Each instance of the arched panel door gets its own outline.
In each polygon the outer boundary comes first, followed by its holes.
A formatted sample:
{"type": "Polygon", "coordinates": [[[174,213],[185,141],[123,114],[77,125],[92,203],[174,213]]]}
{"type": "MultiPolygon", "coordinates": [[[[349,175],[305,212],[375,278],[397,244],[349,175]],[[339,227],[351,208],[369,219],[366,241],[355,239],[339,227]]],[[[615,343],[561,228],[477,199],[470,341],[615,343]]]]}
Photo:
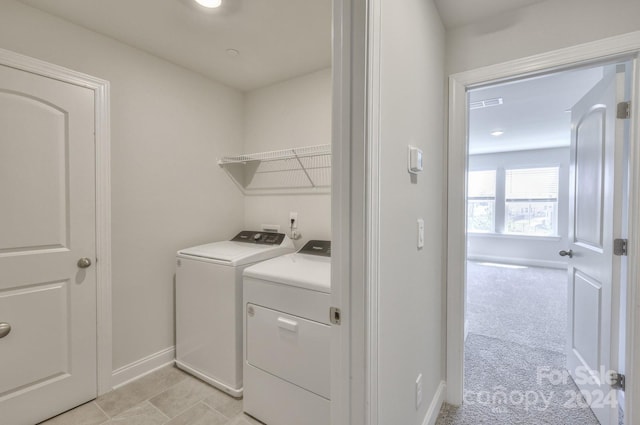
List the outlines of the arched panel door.
{"type": "Polygon", "coordinates": [[[615,171],[620,169],[620,156],[622,140],[616,133],[617,75],[615,66],[606,66],[602,80],[572,108],[571,174],[569,232],[570,249],[560,254],[568,256],[568,302],[567,368],[587,402],[602,425],[617,424],[616,392],[611,387],[608,372],[617,367],[617,343],[613,337],[618,331],[613,304],[619,279],[619,264],[613,254],[613,240],[619,235],[620,223],[621,183],[615,171]]]}
{"type": "Polygon", "coordinates": [[[0,65],[0,418],[0,422],[15,425],[31,425],[95,398],[97,393],[96,372],[95,173],[94,114],[94,90],[0,65]]]}

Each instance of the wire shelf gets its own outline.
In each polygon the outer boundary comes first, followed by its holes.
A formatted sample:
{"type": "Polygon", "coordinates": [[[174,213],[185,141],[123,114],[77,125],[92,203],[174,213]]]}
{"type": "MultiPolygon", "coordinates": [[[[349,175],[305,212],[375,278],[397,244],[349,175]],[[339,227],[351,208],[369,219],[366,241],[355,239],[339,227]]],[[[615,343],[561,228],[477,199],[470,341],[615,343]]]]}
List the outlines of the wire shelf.
{"type": "Polygon", "coordinates": [[[327,144],[328,145],[320,145],[286,149],[274,151],[258,153],[246,154],[235,156],[226,156],[219,160],[218,164],[222,166],[229,164],[244,163],[254,161],[276,161],[297,158],[326,155],[331,155],[331,146],[327,144]]]}
{"type": "Polygon", "coordinates": [[[233,156],[226,156],[218,161],[218,165],[223,168],[243,192],[248,195],[254,194],[258,195],[272,193],[325,193],[330,190],[331,182],[331,145],[318,145],[312,146],[286,149],[274,151],[233,156]]]}

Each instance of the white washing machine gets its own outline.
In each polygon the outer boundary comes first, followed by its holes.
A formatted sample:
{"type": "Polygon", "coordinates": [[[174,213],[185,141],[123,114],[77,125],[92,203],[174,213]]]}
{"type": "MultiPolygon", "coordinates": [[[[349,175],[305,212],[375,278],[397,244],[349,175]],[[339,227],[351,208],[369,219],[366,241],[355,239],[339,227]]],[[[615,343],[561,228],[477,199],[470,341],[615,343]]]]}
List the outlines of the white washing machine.
{"type": "Polygon", "coordinates": [[[246,413],[269,425],[329,425],[330,418],[330,241],[309,241],[299,252],[282,256],[251,266],[244,271],[244,388],[243,408],[246,413]]]}
{"type": "Polygon", "coordinates": [[[295,251],[293,243],[285,234],[250,231],[243,231],[229,241],[222,241],[180,250],[177,254],[176,281],[176,362],[177,366],[235,397],[241,397],[243,390],[242,367],[242,272],[249,265],[295,251]]]}

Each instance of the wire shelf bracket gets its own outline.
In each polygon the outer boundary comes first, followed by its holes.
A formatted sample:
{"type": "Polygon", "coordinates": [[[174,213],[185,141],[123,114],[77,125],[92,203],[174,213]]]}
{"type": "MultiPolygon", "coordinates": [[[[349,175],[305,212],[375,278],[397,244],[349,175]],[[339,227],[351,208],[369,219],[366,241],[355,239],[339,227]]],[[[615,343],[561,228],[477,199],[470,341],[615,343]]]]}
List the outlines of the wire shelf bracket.
{"type": "Polygon", "coordinates": [[[223,168],[245,195],[291,194],[296,193],[329,193],[331,184],[331,145],[318,145],[266,152],[224,157],[218,160],[218,165],[223,168]]]}

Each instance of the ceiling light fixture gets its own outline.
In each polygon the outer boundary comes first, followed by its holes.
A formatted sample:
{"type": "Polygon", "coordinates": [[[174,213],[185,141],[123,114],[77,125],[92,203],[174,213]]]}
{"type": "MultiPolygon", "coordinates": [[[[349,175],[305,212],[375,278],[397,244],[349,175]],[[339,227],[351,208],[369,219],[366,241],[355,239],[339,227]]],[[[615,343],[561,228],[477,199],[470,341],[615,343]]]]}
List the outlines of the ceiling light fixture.
{"type": "Polygon", "coordinates": [[[500,136],[504,134],[504,131],[502,130],[495,130],[490,133],[491,135],[496,137],[500,136]]]}
{"type": "Polygon", "coordinates": [[[216,8],[220,6],[221,6],[222,0],[195,0],[198,4],[204,7],[209,8],[216,8]]]}

